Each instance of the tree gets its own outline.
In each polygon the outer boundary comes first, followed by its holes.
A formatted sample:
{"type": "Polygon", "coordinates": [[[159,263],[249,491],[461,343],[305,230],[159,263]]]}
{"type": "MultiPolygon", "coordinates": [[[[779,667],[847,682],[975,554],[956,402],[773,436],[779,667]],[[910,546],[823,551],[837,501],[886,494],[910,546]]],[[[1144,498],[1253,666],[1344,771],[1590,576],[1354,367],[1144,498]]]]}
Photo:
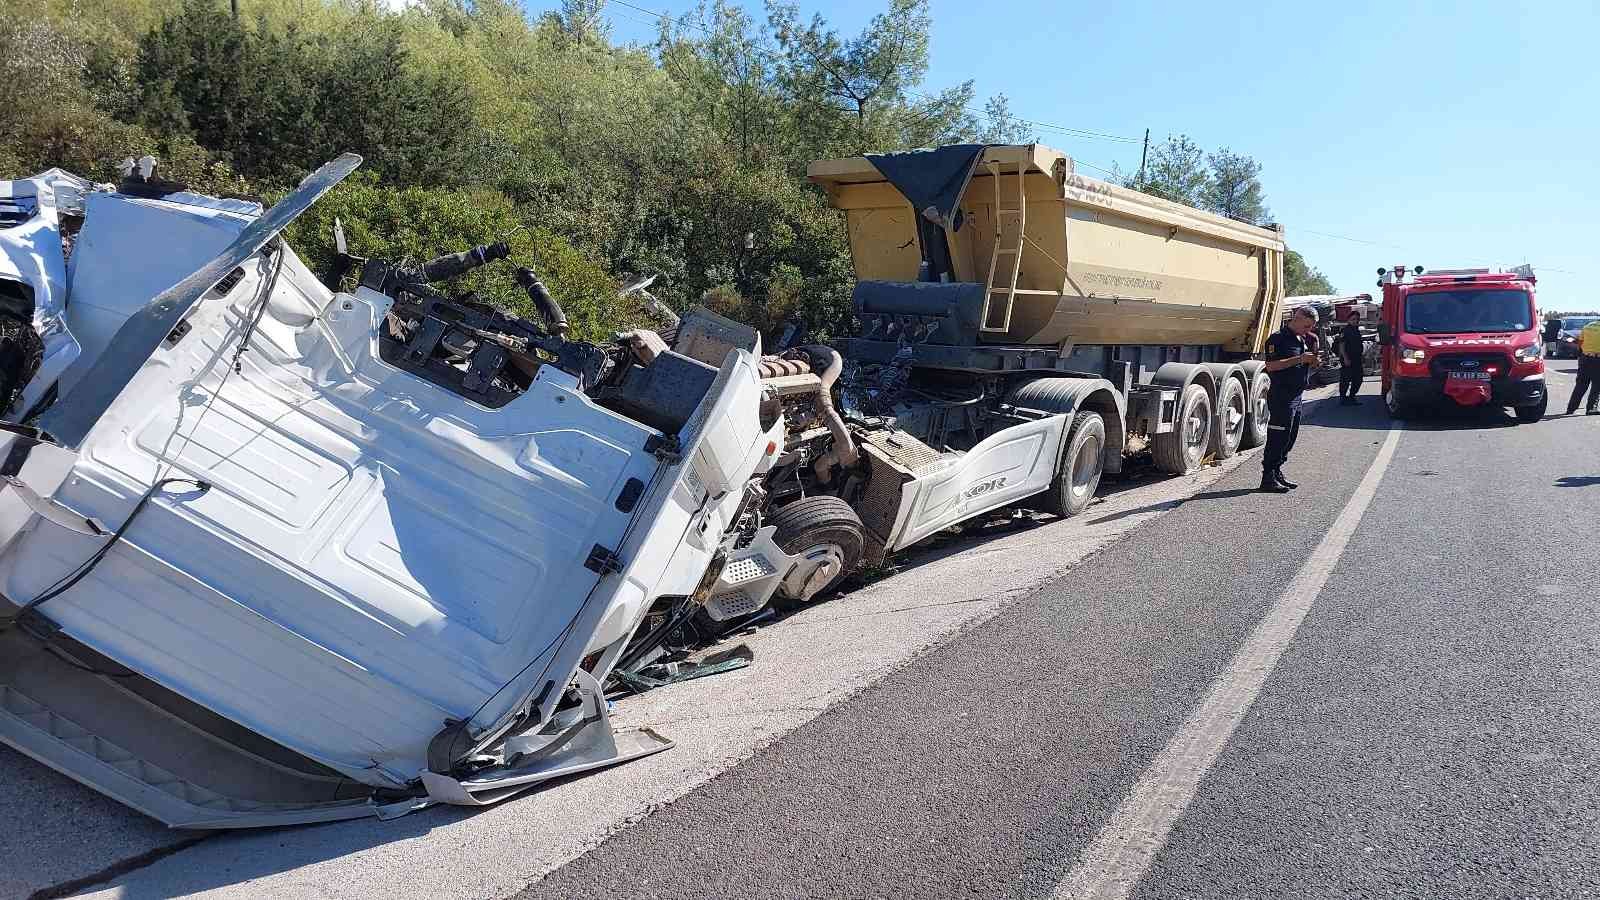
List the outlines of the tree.
{"type": "Polygon", "coordinates": [[[604,18],[605,0],[562,0],[558,19],[565,34],[576,43],[595,47],[609,46],[610,22],[604,18]]]}
{"type": "Polygon", "coordinates": [[[1309,266],[1297,251],[1289,250],[1284,254],[1285,296],[1326,295],[1336,293],[1335,289],[1331,282],[1318,270],[1309,266]]]}
{"type": "Polygon", "coordinates": [[[797,6],[777,2],[769,6],[769,23],[784,54],[780,78],[790,99],[800,107],[801,123],[823,126],[830,133],[817,145],[830,147],[830,152],[859,153],[874,149],[892,149],[909,143],[937,142],[954,133],[969,134],[977,129],[966,107],[972,100],[971,82],[929,96],[914,90],[928,72],[930,19],[927,0],[889,0],[888,10],[875,16],[858,36],[843,39],[818,15],[802,24],[797,6]]]}
{"type": "Polygon", "coordinates": [[[1168,136],[1167,140],[1151,149],[1143,175],[1135,174],[1124,179],[1125,186],[1172,201],[1195,207],[1202,207],[1209,180],[1202,149],[1186,135],[1168,136]]]}
{"type": "Polygon", "coordinates": [[[1207,155],[1210,174],[1201,196],[1205,208],[1220,215],[1243,222],[1256,223],[1266,221],[1269,216],[1259,178],[1261,164],[1249,157],[1223,148],[1207,155]]]}
{"type": "Polygon", "coordinates": [[[1003,93],[990,97],[984,108],[984,122],[977,138],[983,143],[1016,144],[1031,143],[1037,141],[1037,137],[1030,123],[1012,114],[1007,96],[1003,93]]]}

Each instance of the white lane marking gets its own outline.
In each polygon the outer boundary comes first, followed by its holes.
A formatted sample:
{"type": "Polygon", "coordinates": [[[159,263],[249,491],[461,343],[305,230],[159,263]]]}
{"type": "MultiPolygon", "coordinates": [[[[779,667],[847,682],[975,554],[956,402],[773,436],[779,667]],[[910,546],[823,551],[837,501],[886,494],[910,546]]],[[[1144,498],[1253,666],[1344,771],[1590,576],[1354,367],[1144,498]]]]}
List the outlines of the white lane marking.
{"type": "Polygon", "coordinates": [[[1217,760],[1296,633],[1310,607],[1324,587],[1370,503],[1393,456],[1401,430],[1393,426],[1365,476],[1322,541],[1227,666],[1212,683],[1208,693],[1153,762],[1087,850],[1053,893],[1054,900],[1123,900],[1135,889],[1194,795],[1199,784],[1217,760]]]}

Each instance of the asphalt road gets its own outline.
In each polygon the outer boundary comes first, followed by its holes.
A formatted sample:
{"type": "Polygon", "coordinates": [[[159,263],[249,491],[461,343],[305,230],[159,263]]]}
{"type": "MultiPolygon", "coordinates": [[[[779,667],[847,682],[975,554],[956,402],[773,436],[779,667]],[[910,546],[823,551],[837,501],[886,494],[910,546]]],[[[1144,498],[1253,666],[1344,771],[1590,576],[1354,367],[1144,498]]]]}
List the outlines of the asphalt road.
{"type": "MultiPolygon", "coordinates": [[[[1290,497],[1254,494],[1259,458],[1250,455],[1189,477],[1119,484],[1076,520],[994,528],[904,557],[900,572],[745,637],[757,654],[753,668],[632,698],[616,707],[621,725],[649,725],[680,740],[674,751],[554,786],[480,812],[437,809],[399,819],[203,836],[172,832],[20,758],[0,751],[0,802],[16,823],[0,831],[0,898],[86,893],[105,898],[359,898],[949,896],[1095,897],[1600,895],[1596,786],[1600,643],[1594,513],[1600,502],[1600,418],[1560,418],[1522,427],[1500,414],[1412,424],[1394,433],[1371,395],[1358,411],[1317,402],[1288,469],[1304,486],[1290,497]],[[1272,654],[1257,653],[1263,636],[1281,638],[1272,654]]],[[[1564,409],[1573,363],[1556,364],[1554,407],[1564,409]]]]}
{"type": "MultiPolygon", "coordinates": [[[[1143,862],[1098,896],[1177,897],[1360,896],[1600,896],[1600,417],[1556,417],[1524,427],[1499,412],[1405,424],[1383,454],[1390,428],[1369,383],[1364,407],[1314,403],[1287,470],[1303,487],[1288,497],[1253,493],[1259,470],[1248,465],[976,627],[928,652],[759,753],[532,885],[518,897],[1058,896],[1089,850],[1129,829],[1125,800],[1147,781],[1169,792],[1149,807],[1167,828],[1145,844],[1143,862]],[[1246,653],[1316,568],[1303,619],[1289,621],[1281,654],[1263,661],[1246,653]],[[1234,730],[1203,717],[1221,683],[1256,680],[1234,730]],[[1346,544],[1328,543],[1336,522],[1354,525],[1346,544]],[[1177,799],[1184,770],[1199,783],[1177,799]],[[1366,479],[1376,485],[1368,504],[1357,487],[1366,479]]],[[[1553,410],[1565,407],[1572,363],[1556,363],[1553,410]]]]}

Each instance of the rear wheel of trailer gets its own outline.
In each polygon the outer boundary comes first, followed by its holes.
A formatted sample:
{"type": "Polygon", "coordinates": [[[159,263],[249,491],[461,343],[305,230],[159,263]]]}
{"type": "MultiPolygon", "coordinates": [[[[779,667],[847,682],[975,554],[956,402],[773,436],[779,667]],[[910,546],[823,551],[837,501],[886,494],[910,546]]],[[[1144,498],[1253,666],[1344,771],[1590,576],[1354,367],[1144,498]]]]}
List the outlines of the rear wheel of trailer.
{"type": "Polygon", "coordinates": [[[1246,449],[1264,445],[1268,435],[1269,413],[1267,400],[1270,387],[1270,377],[1262,370],[1254,375],[1248,399],[1250,411],[1241,441],[1241,448],[1246,449]]]}
{"type": "Polygon", "coordinates": [[[1218,406],[1220,427],[1217,435],[1216,454],[1218,459],[1232,458],[1242,448],[1251,409],[1248,395],[1242,382],[1232,377],[1225,377],[1221,382],[1218,406]]]}
{"type": "Polygon", "coordinates": [[[1183,391],[1176,421],[1171,431],[1156,435],[1153,446],[1153,452],[1156,464],[1162,471],[1179,475],[1187,474],[1200,466],[1209,447],[1213,420],[1211,397],[1202,383],[1191,383],[1183,391]]]}

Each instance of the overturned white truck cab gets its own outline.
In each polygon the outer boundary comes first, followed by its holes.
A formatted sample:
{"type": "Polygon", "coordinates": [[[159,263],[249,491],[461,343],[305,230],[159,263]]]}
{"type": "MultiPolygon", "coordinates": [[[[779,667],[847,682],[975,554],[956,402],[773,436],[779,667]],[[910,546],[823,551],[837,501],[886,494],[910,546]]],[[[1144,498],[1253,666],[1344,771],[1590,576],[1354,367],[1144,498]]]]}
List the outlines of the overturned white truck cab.
{"type": "Polygon", "coordinates": [[[747,488],[774,459],[784,425],[762,416],[759,337],[710,318],[685,317],[675,340],[688,354],[568,341],[564,316],[528,269],[519,272],[545,319],[537,323],[435,292],[426,282],[506,254],[500,244],[414,266],[367,261],[353,293],[331,289],[277,237],[282,228],[360,163],[349,154],[325,165],[272,210],[152,187],[98,188],[59,173],[0,184],[5,389],[0,458],[0,741],[176,828],[248,827],[403,813],[431,803],[488,804],[550,778],[638,757],[671,745],[651,730],[613,731],[601,687],[653,605],[703,602],[723,564],[747,488]]]}

